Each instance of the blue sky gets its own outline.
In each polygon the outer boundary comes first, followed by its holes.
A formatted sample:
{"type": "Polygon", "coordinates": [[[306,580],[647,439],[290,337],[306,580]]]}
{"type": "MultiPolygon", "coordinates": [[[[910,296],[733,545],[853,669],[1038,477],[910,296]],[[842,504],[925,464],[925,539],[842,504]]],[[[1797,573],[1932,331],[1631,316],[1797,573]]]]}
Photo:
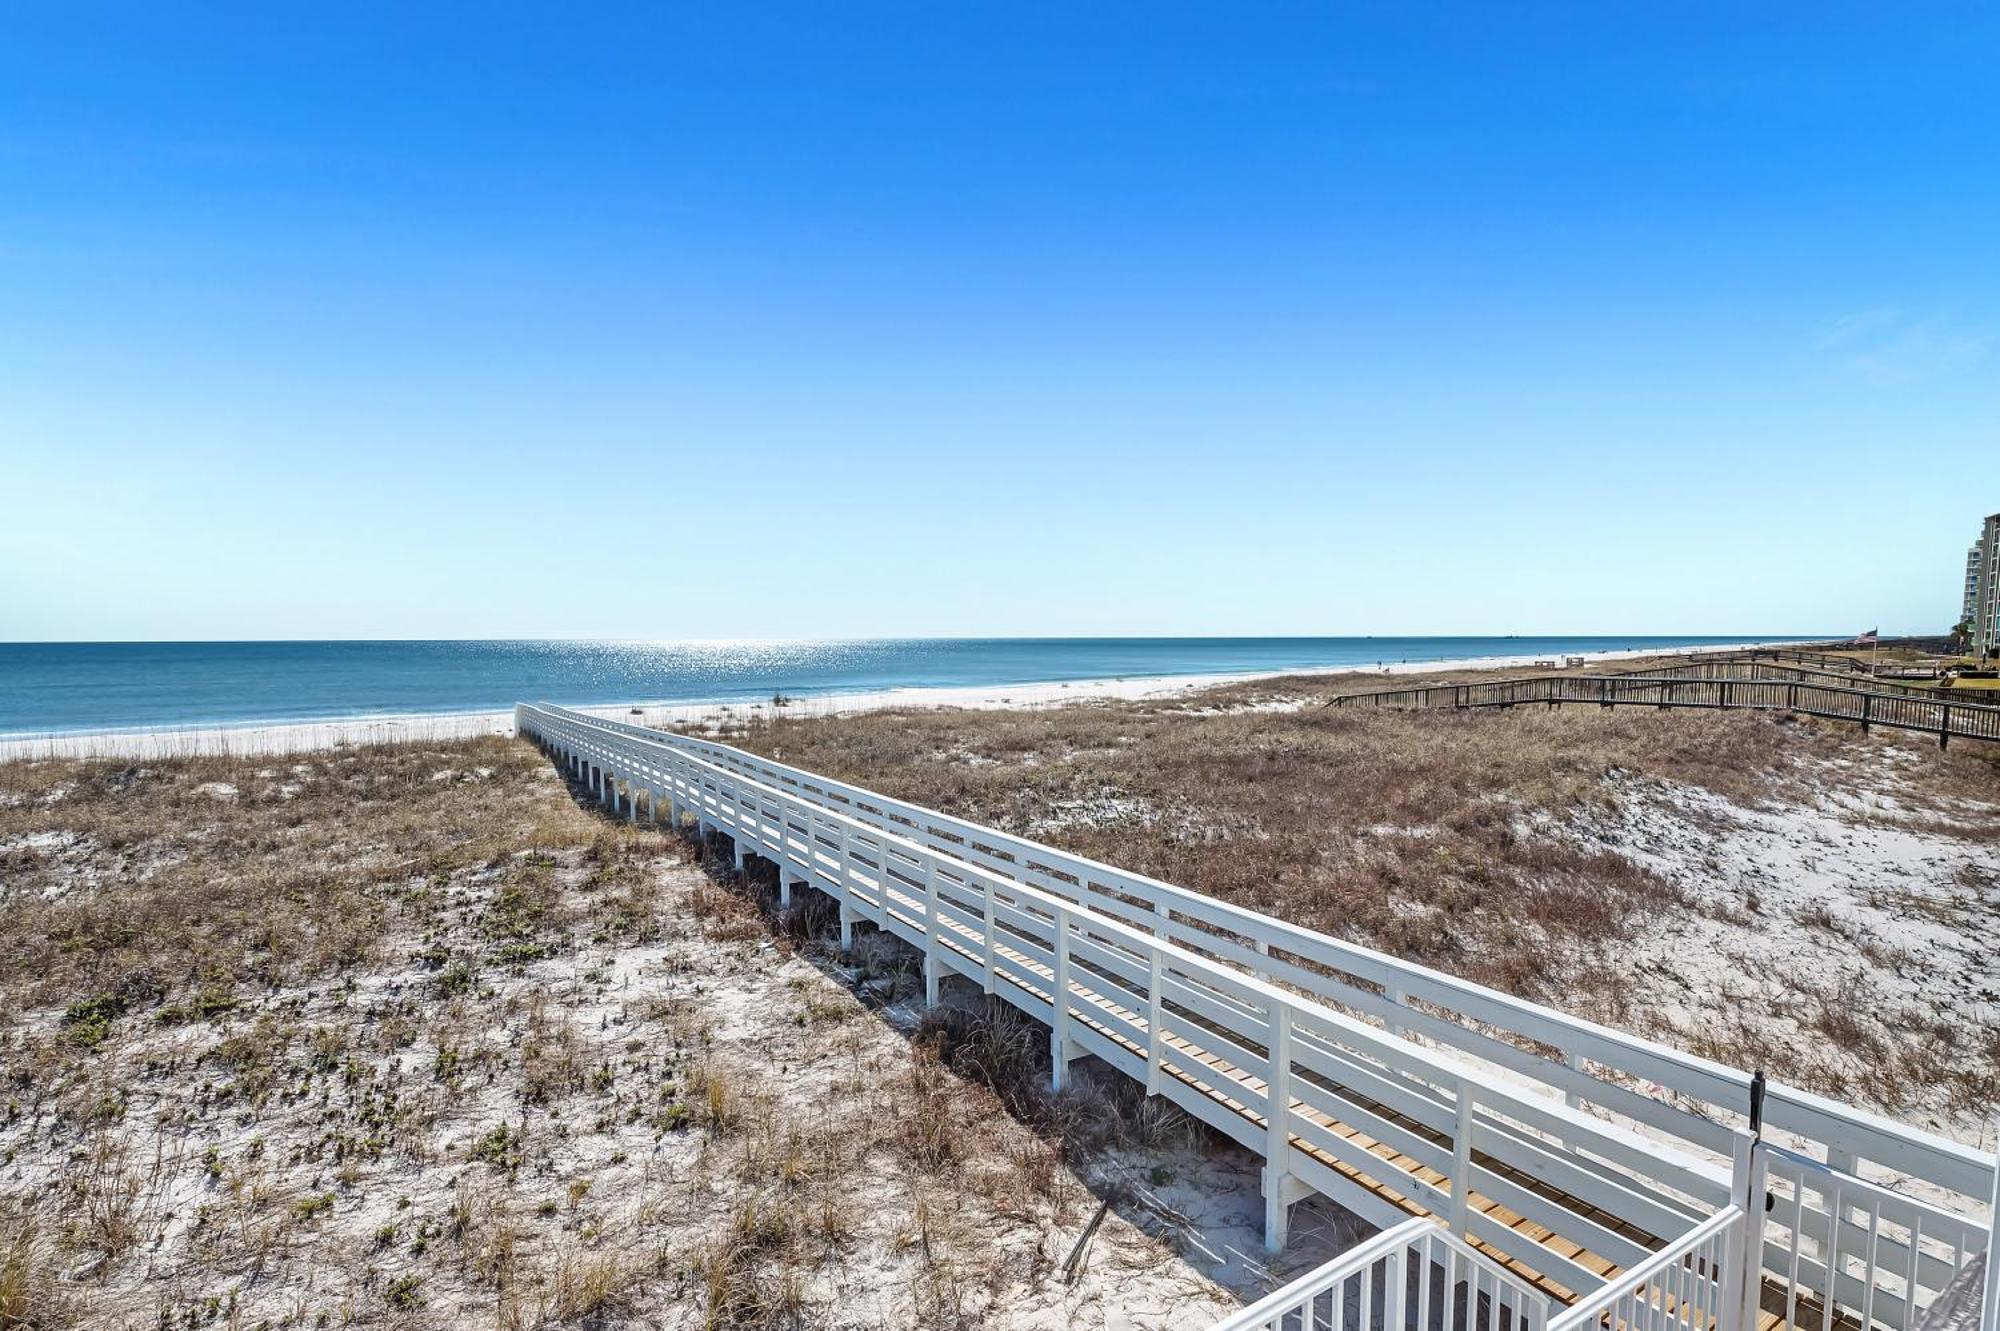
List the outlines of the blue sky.
{"type": "Polygon", "coordinates": [[[62,3],[10,9],[0,75],[0,639],[585,635],[677,637],[956,634],[1941,631],[1954,616],[1965,546],[2000,492],[2000,10],[1957,5],[993,6],[174,6],[62,3]]]}

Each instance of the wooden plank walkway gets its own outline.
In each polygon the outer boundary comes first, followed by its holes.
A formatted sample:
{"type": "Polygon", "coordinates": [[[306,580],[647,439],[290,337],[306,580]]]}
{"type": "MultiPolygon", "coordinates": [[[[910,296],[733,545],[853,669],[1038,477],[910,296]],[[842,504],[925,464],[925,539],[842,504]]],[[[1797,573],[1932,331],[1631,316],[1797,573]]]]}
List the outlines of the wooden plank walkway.
{"type": "MultiPolygon", "coordinates": [[[[1295,1100],[1292,1110],[1380,1160],[1384,1168],[1368,1173],[1294,1133],[1291,1145],[1408,1216],[1445,1219],[1396,1185],[1416,1180],[1449,1194],[1452,1180],[1444,1173],[1340,1120],[1295,1100]]],[[[1233,1090],[1261,1101],[1267,1086],[1263,1078],[1239,1069],[1180,1034],[1166,1033],[1162,1040],[1177,1058],[1162,1064],[1162,1072],[1261,1132],[1268,1127],[1266,1116],[1233,1090]]],[[[1666,1240],[1482,1151],[1474,1151],[1475,1163],[1561,1208],[1652,1250],[1666,1246],[1666,1240]]],[[[1468,1194],[1468,1209],[1610,1281],[1623,1268],[1558,1232],[1522,1216],[1475,1188],[1468,1194]]],[[[1145,1015],[1093,990],[1083,997],[1104,1016],[1077,1018],[1104,1038],[1143,1058],[1147,1050],[1127,1033],[1132,1024],[1143,1024],[1145,1015]]],[[[1053,968],[1013,948],[997,947],[1008,967],[995,973],[994,982],[1015,986],[1042,1005],[1053,1001],[1053,968]]],[[[1517,1278],[1562,1304],[1575,1303],[1579,1294],[1523,1257],[1473,1237],[1469,1244],[1517,1278]]],[[[985,976],[979,932],[963,921],[946,918],[944,947],[961,962],[960,974],[977,983],[985,976]]],[[[1384,1104],[1320,1079],[1324,1088],[1449,1151],[1450,1138],[1384,1104]]],[[[1799,1331],[1861,1331],[1858,1320],[1841,1310],[1829,1324],[1823,1303],[1807,1291],[1791,1301],[1799,1331]]],[[[1787,1331],[1788,1286],[1769,1278],[1764,1283],[1756,1331],[1787,1331]]],[[[913,929],[923,929],[924,902],[892,885],[886,914],[913,929]]],[[[1192,1022],[1200,1019],[1177,1011],[1176,1015],[1192,1022]]]]}
{"type": "MultiPolygon", "coordinates": [[[[1291,1145],[1408,1216],[1445,1219],[1396,1185],[1416,1180],[1449,1194],[1452,1180],[1444,1173],[1340,1120],[1295,1100],[1292,1110],[1382,1161],[1380,1174],[1366,1172],[1293,1133],[1291,1145]]],[[[1267,1083],[1179,1034],[1164,1033],[1163,1042],[1177,1058],[1162,1064],[1162,1072],[1261,1132],[1268,1127],[1266,1116],[1234,1091],[1262,1100],[1267,1083]]],[[[1475,1163],[1559,1207],[1649,1249],[1663,1248],[1668,1241],[1483,1151],[1474,1150],[1475,1163]]],[[[1623,1268],[1564,1235],[1521,1215],[1475,1188],[1468,1192],[1468,1208],[1529,1241],[1582,1266],[1608,1282],[1623,1268]]],[[[1127,1033],[1132,1024],[1144,1024],[1145,1016],[1098,991],[1082,994],[1103,1016],[1077,1018],[1099,1035],[1142,1058],[1147,1050],[1127,1033]]],[[[1521,1256],[1475,1237],[1469,1244],[1517,1278],[1564,1305],[1574,1303],[1580,1294],[1521,1256]]],[[[1054,975],[1051,967],[1010,947],[1000,946],[1008,968],[994,972],[994,981],[1017,987],[1040,1004],[1052,1003],[1054,975]]],[[[960,960],[960,975],[979,983],[985,974],[980,934],[969,923],[944,917],[944,948],[960,960]]],[[[1320,1086],[1449,1151],[1451,1138],[1390,1107],[1319,1078],[1320,1086]]],[[[1861,1331],[1857,1318],[1842,1310],[1829,1322],[1822,1302],[1807,1291],[1790,1298],[1799,1331],[1861,1331]]],[[[1766,1278],[1755,1331],[1787,1331],[1788,1286],[1766,1278]]],[[[897,888],[891,874],[886,915],[915,930],[924,929],[924,902],[897,888]]],[[[1198,1022],[1194,1015],[1176,1011],[1183,1020],[1198,1022]]]]}
{"type": "MultiPolygon", "coordinates": [[[[1437,1215],[1391,1181],[1414,1178],[1448,1193],[1452,1184],[1448,1176],[1340,1120],[1295,1100],[1292,1110],[1382,1161],[1379,1179],[1294,1134],[1291,1143],[1355,1184],[1411,1216],[1437,1215]]],[[[1168,1032],[1162,1040],[1177,1058],[1162,1064],[1162,1071],[1260,1131],[1269,1128],[1265,1114],[1231,1092],[1239,1089],[1261,1102],[1267,1089],[1265,1079],[1239,1069],[1180,1034],[1168,1032]]],[[[1475,1189],[1469,1193],[1469,1208],[1523,1237],[1605,1277],[1616,1274],[1618,1265],[1518,1214],[1475,1189]]],[[[1482,1152],[1474,1151],[1475,1162],[1563,1208],[1619,1232],[1644,1247],[1661,1248],[1665,1241],[1482,1152]]],[[[1099,992],[1088,992],[1085,999],[1103,1014],[1103,1019],[1081,1018],[1090,1028],[1142,1058],[1148,1051],[1126,1033],[1132,1024],[1144,1025],[1145,1015],[1099,992]]],[[[1053,968],[1016,950],[1000,946],[1009,968],[996,973],[995,982],[1017,985],[1043,1005],[1053,1001],[1053,968]]],[[[1476,1238],[1473,1246],[1552,1297],[1570,1303],[1577,1293],[1526,1261],[1476,1238]]],[[[984,961],[978,932],[965,922],[946,920],[946,947],[964,963],[961,973],[977,981],[984,976],[984,961]]],[[[1449,1151],[1452,1140],[1391,1108],[1319,1078],[1322,1089],[1367,1108],[1449,1151]]],[[[892,887],[890,913],[915,929],[923,929],[922,906],[892,887]]],[[[1192,1024],[1200,1018],[1177,1010],[1176,1015],[1192,1024]]]]}

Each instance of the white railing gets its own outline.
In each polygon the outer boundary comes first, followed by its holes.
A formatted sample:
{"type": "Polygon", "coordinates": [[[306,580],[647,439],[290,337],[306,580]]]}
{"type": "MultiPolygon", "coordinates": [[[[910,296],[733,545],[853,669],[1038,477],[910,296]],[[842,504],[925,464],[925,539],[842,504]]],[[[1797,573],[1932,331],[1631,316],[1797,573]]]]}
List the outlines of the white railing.
{"type": "MultiPolygon", "coordinates": [[[[1837,1321],[1895,1328],[1915,1328],[1931,1305],[1975,1256],[1990,1249],[1991,1229],[1985,1224],[1832,1169],[1795,1152],[1770,1146],[1761,1149],[1769,1208],[1765,1218],[1763,1264],[1785,1291],[1784,1321],[1789,1325],[1832,1331],[1837,1321]]],[[[1988,1325],[2000,1325],[1999,1309],[1987,1308],[1988,1325]]]]}
{"type": "Polygon", "coordinates": [[[1520,1280],[1430,1220],[1417,1217],[1361,1243],[1254,1304],[1214,1325],[1210,1331],[1403,1331],[1408,1326],[1466,1331],[1542,1331],[1548,1320],[1549,1296],[1520,1280]]]}
{"type": "MultiPolygon", "coordinates": [[[[1256,976],[1297,988],[1329,1005],[1549,1087],[1574,1107],[1591,1107],[1672,1141],[1714,1166],[1693,1190],[1706,1209],[1722,1204],[1734,1127],[1748,1116],[1751,1074],[1167,883],[710,741],[566,712],[604,730],[668,745],[824,808],[1018,880],[1256,976]]],[[[1853,1106],[1773,1082],[1764,1101],[1765,1127],[1788,1134],[1848,1173],[1869,1167],[1922,1180],[1954,1195],[1951,1205],[1977,1209],[1991,1196],[1995,1182],[1993,1157],[1853,1106]]]]}
{"type": "Polygon", "coordinates": [[[1549,1322],[1547,1331],[1593,1331],[1601,1325],[1611,1331],[1744,1331],[1752,1324],[1745,1320],[1745,1269],[1742,1255],[1747,1227],[1745,1210],[1733,1204],[1646,1261],[1619,1274],[1549,1322]]]}
{"type": "MultiPolygon", "coordinates": [[[[1546,1331],[1753,1331],[1763,1325],[1807,1331],[1872,1331],[1876,1328],[1931,1327],[1933,1310],[1966,1295],[1967,1278],[1985,1275],[1985,1298],[1977,1325],[1987,1331],[2000,1327],[1990,1274],[1980,1270],[1980,1259],[1991,1256],[1992,1234],[1987,1226],[1836,1171],[1782,1147],[1741,1139],[1731,1189],[1740,1198],[1640,1263],[1613,1275],[1547,1320],[1546,1331]]],[[[1379,1331],[1404,1327],[1406,1269],[1425,1222],[1412,1222],[1366,1241],[1217,1326],[1212,1331],[1379,1331]]],[[[1500,1325],[1478,1317],[1507,1312],[1507,1291],[1517,1294],[1511,1314],[1539,1327],[1536,1307],[1517,1296],[1535,1292],[1510,1272],[1495,1267],[1493,1292],[1473,1273],[1465,1302],[1447,1306],[1441,1323],[1418,1311],[1415,1328],[1500,1325]],[[1451,1320],[1463,1307],[1465,1322],[1451,1320]]],[[[1433,1229],[1429,1261],[1443,1262],[1438,1244],[1458,1241],[1433,1229]]],[[[1955,1308],[1967,1328],[1976,1323],[1955,1308]]]]}
{"type": "Polygon", "coordinates": [[[1652,1250],[1636,1233],[1668,1240],[1697,1225],[1706,1211],[1690,1194],[1727,1186],[1671,1150],[1440,1051],[1421,1046],[1109,916],[708,762],[658,739],[614,733],[555,709],[522,707],[518,724],[572,762],[632,788],[618,806],[636,816],[641,798],[730,834],[738,852],[778,864],[782,889],[808,882],[837,901],[844,940],[859,922],[871,922],[922,949],[931,996],[946,971],[963,975],[1050,1027],[1055,1078],[1077,1054],[1092,1054],[1265,1158],[1266,1242],[1283,1243],[1287,1206],[1305,1191],[1325,1192],[1378,1225],[1398,1224],[1414,1211],[1449,1218],[1455,1233],[1527,1262],[1565,1292],[1595,1288],[1605,1268],[1641,1262],[1652,1250]]]}
{"type": "Polygon", "coordinates": [[[1134,922],[1130,898],[1102,910],[1096,884],[1067,882],[1059,893],[1032,881],[1046,866],[987,863],[1001,835],[958,822],[961,834],[892,819],[881,804],[831,801],[821,779],[800,773],[771,782],[762,762],[712,762],[713,747],[551,708],[520,706],[516,723],[604,792],[636,819],[643,797],[656,820],[664,801],[677,823],[683,811],[731,837],[739,863],[752,854],[777,864],[781,894],[810,883],[838,903],[843,944],[867,921],[920,947],[932,1001],[946,972],[962,975],[1049,1026],[1055,1079],[1078,1054],[1092,1054],[1265,1157],[1266,1242],[1282,1244],[1287,1206],[1305,1191],[1325,1192],[1386,1229],[1419,1212],[1448,1219],[1454,1233],[1533,1269],[1549,1293],[1597,1300],[1610,1288],[1642,1296],[1647,1278],[1682,1282],[1665,1307],[1715,1310],[1718,1293],[1690,1283],[1688,1255],[1746,1195],[1745,1161],[1770,1159],[1776,1225],[1790,1203],[1791,1248],[1767,1239],[1763,1266],[1811,1299],[1816,1271],[1834,1270],[1833,1301],[1849,1319],[1905,1331],[1967,1254],[1986,1246],[1982,1221],[1908,1199],[1835,1168],[1728,1133],[1734,1169],[1722,1169],[1565,1103],[1563,1083],[1529,1088],[1453,1051],[1414,1042],[1246,971],[1276,968],[1283,959],[1254,949],[1276,937],[1292,951],[1297,930],[1251,931],[1259,916],[1237,911],[1234,945],[1255,959],[1242,968],[1207,948],[1188,947],[1178,902],[1134,922]],[[1905,1300],[1893,1277],[1899,1254],[1911,1256],[1920,1297],[1905,1300]],[[1865,1262],[1855,1255],[1853,1208],[1871,1207],[1865,1262]],[[1827,1238],[1827,1216],[1848,1216],[1827,1238]]]}

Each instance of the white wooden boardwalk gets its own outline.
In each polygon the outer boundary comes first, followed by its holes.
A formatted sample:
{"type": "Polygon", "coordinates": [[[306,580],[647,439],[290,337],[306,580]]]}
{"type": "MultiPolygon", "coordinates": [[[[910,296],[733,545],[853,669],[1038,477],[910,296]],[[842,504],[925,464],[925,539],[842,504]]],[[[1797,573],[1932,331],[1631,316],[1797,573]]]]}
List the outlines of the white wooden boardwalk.
{"type": "MultiPolygon", "coordinates": [[[[1056,1083],[1074,1058],[1094,1055],[1265,1158],[1266,1243],[1282,1247],[1290,1206],[1320,1192],[1389,1232],[1413,1220],[1439,1223],[1504,1279],[1573,1315],[1624,1288],[1629,1312],[1645,1302],[1677,1325],[1873,1324],[1904,1331],[1988,1238],[1994,1159],[1826,1098],[1774,1084],[1762,1098],[1766,1143],[1749,1138],[1750,1075],[1166,884],[716,744],[524,703],[516,723],[625,817],[682,820],[730,838],[739,864],[751,855],[775,864],[782,894],[811,887],[837,902],[844,943],[859,924],[887,930],[923,950],[930,997],[955,973],[1048,1025],[1056,1083]],[[1725,1298],[1720,1254],[1730,1241],[1743,1253],[1751,1209],[1766,1213],[1761,1275],[1725,1298]],[[1700,1267],[1710,1288],[1664,1293],[1643,1282],[1700,1267]],[[1917,1202],[1883,1185],[1911,1180],[1930,1198],[1917,1202]]],[[[1304,1325],[1296,1308],[1268,1325],[1304,1325]]]]}

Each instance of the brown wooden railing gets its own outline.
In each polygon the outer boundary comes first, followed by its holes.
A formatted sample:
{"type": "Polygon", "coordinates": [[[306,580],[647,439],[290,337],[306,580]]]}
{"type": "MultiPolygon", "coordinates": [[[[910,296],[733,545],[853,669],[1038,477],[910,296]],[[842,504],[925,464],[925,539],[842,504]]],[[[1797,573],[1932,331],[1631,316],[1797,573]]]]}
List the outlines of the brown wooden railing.
{"type": "Polygon", "coordinates": [[[1936,735],[1942,748],[1954,737],[2000,742],[2000,706],[1964,703],[1865,688],[1836,686],[1796,680],[1731,679],[1707,677],[1542,675],[1495,681],[1421,686],[1344,695],[1329,700],[1328,706],[1452,710],[1532,704],[1669,707],[1780,711],[1858,722],[1864,729],[1878,725],[1936,735]]]}
{"type": "Polygon", "coordinates": [[[1753,681],[1794,680],[1810,683],[1826,683],[1833,687],[1864,688],[1869,691],[1935,699],[1941,696],[1936,688],[1812,666],[1784,664],[1748,658],[1725,657],[1720,659],[1690,662],[1686,664],[1643,667],[1631,670],[1607,672],[1613,678],[1697,678],[1753,681]]]}

